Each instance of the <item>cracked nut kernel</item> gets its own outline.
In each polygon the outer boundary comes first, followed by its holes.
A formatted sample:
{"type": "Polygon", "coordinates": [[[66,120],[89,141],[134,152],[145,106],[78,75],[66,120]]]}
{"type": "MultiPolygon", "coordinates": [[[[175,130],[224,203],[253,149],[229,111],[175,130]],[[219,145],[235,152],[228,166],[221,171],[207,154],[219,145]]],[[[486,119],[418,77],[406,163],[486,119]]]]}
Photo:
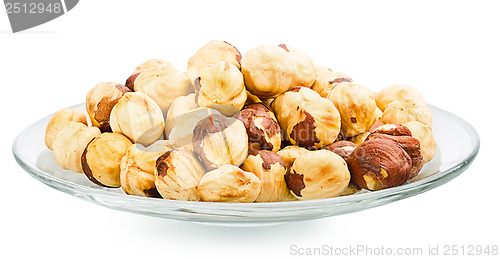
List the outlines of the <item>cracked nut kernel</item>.
{"type": "Polygon", "coordinates": [[[81,160],[83,171],[89,180],[98,185],[106,187],[120,187],[120,164],[121,160],[126,153],[128,149],[133,143],[128,138],[121,134],[117,133],[103,133],[92,140],[85,149],[82,155],[81,160]]]}
{"type": "Polygon", "coordinates": [[[261,98],[273,98],[297,86],[311,87],[316,79],[316,74],[314,65],[311,59],[305,54],[298,50],[290,48],[284,44],[278,46],[262,45],[249,50],[244,54],[241,63],[241,70],[244,76],[245,84],[248,91],[261,98]]]}
{"type": "Polygon", "coordinates": [[[172,145],[164,140],[159,140],[147,147],[140,144],[135,144],[131,145],[122,159],[120,165],[120,183],[124,192],[130,195],[161,198],[161,196],[156,188],[155,181],[155,174],[156,161],[160,156],[173,149],[172,145]]]}
{"type": "Polygon", "coordinates": [[[248,136],[244,125],[240,120],[233,118],[227,118],[221,115],[213,114],[199,121],[193,131],[193,139],[192,141],[194,150],[203,162],[206,169],[209,170],[213,170],[221,166],[228,164],[239,166],[244,162],[247,157],[248,151],[248,136]]]}
{"type": "Polygon", "coordinates": [[[356,146],[353,142],[349,141],[337,141],[323,148],[323,149],[331,151],[340,156],[345,160],[349,157],[356,147],[356,146]]]}
{"type": "Polygon", "coordinates": [[[382,115],[382,122],[388,124],[403,124],[412,121],[418,121],[432,129],[432,116],[427,106],[418,105],[414,103],[406,102],[395,101],[388,104],[382,115]]]}
{"type": "Polygon", "coordinates": [[[297,146],[286,146],[286,147],[276,153],[284,160],[285,164],[285,167],[288,168],[291,166],[298,157],[308,152],[308,150],[304,148],[297,146]]]}
{"type": "Polygon", "coordinates": [[[426,102],[423,96],[418,90],[413,87],[406,85],[390,85],[385,88],[379,92],[375,95],[377,105],[380,109],[383,112],[391,102],[396,101],[407,103],[414,103],[420,106],[426,106],[426,102]]]}
{"type": "Polygon", "coordinates": [[[327,99],[322,97],[317,93],[310,89],[305,87],[297,87],[292,90],[285,93],[277,97],[272,103],[272,107],[275,112],[278,121],[284,133],[285,140],[290,140],[291,144],[309,148],[321,148],[334,142],[340,131],[340,115],[333,103],[327,99]]]}
{"type": "Polygon", "coordinates": [[[350,180],[350,176],[346,162],[339,155],[327,150],[318,150],[314,151],[310,151],[298,157],[285,175],[287,186],[296,197],[300,200],[306,200],[335,197],[341,194],[347,187],[350,180]]]}
{"type": "Polygon", "coordinates": [[[407,152],[394,141],[386,139],[373,139],[364,142],[355,149],[347,161],[353,182],[364,189],[373,190],[378,190],[401,185],[407,181],[409,177],[411,166],[411,159],[407,152]]]}
{"type": "Polygon", "coordinates": [[[192,145],[193,143],[193,133],[196,126],[201,120],[213,114],[219,114],[221,113],[214,109],[203,107],[199,107],[194,109],[190,110],[185,113],[174,118],[175,124],[170,133],[168,139],[172,141],[175,147],[184,147],[190,150],[194,150],[192,145]]]}
{"type": "Polygon", "coordinates": [[[134,142],[139,144],[148,145],[156,141],[163,134],[164,126],[164,122],[162,112],[160,108],[153,99],[142,93],[134,92],[127,93],[120,99],[111,112],[110,117],[110,121],[111,129],[116,133],[122,133],[134,142]]]}
{"type": "Polygon", "coordinates": [[[420,148],[423,158],[423,162],[424,164],[432,160],[436,152],[436,142],[433,136],[432,131],[430,128],[417,121],[410,121],[403,125],[409,128],[413,137],[419,140],[420,144],[420,148]]]}
{"type": "Polygon", "coordinates": [[[285,163],[281,157],[272,151],[260,150],[262,151],[251,152],[248,157],[242,165],[241,168],[245,171],[253,173],[261,180],[261,188],[260,193],[256,200],[258,202],[273,202],[282,201],[286,199],[289,193],[284,177],[286,171],[286,167],[285,163]]]}
{"type": "Polygon", "coordinates": [[[247,105],[240,113],[239,118],[245,126],[250,143],[258,144],[252,149],[261,150],[270,150],[277,153],[281,146],[281,130],[274,114],[268,107],[261,103],[247,105]]]}
{"type": "Polygon", "coordinates": [[[194,81],[199,75],[200,71],[210,65],[215,63],[219,61],[227,62],[233,65],[239,69],[241,68],[240,61],[241,63],[241,53],[232,45],[227,42],[218,40],[213,40],[206,45],[200,49],[188,60],[188,64],[186,74],[194,81]]]}
{"type": "Polygon", "coordinates": [[[190,95],[177,97],[172,103],[168,110],[165,122],[165,135],[168,136],[177,123],[179,123],[178,119],[183,115],[194,109],[199,108],[195,101],[195,94],[191,93],[190,95]]]}
{"type": "Polygon", "coordinates": [[[52,143],[52,147],[54,152],[54,157],[56,162],[61,168],[78,173],[83,173],[81,158],[84,151],[89,142],[100,134],[98,127],[89,127],[84,124],[75,122],[69,122],[64,125],[55,136],[52,143]]]}
{"type": "Polygon", "coordinates": [[[197,191],[197,187],[202,177],[206,171],[192,152],[182,148],[172,150],[168,151],[162,155],[156,160],[155,177],[155,182],[156,188],[160,194],[165,199],[195,201],[199,201],[199,197],[197,191]]]}
{"type": "Polygon", "coordinates": [[[48,149],[53,150],[52,145],[54,138],[61,129],[67,124],[71,122],[81,123],[87,126],[87,119],[84,112],[79,110],[63,109],[56,112],[49,121],[46,128],[45,137],[45,143],[48,149]]]}
{"type": "Polygon", "coordinates": [[[219,111],[224,115],[231,116],[243,108],[246,101],[247,95],[243,79],[243,76],[237,67],[227,62],[220,61],[206,67],[199,72],[199,77],[194,80],[194,82],[196,93],[196,102],[201,107],[208,107],[213,108],[219,111]]]}
{"type": "Polygon", "coordinates": [[[341,132],[344,137],[351,137],[367,131],[372,126],[376,119],[375,113],[376,109],[375,95],[370,89],[360,84],[348,83],[341,83],[331,90],[327,97],[335,106],[340,113],[341,121],[341,132]]]}
{"type": "Polygon", "coordinates": [[[352,78],[351,78],[346,74],[339,72],[334,72],[330,69],[326,67],[322,66],[316,66],[315,68],[317,76],[316,80],[311,89],[317,92],[322,97],[327,98],[329,92],[337,86],[338,84],[346,82],[352,82],[352,78]]]}
{"type": "Polygon", "coordinates": [[[224,165],[219,168],[206,173],[201,180],[198,187],[198,193],[202,201],[215,202],[234,202],[238,203],[249,202],[254,202],[257,198],[261,189],[261,181],[254,173],[246,172],[239,168],[233,165],[224,165]]]}
{"type": "Polygon", "coordinates": [[[110,114],[112,110],[116,104],[119,100],[125,93],[130,92],[130,89],[118,83],[110,82],[105,82],[97,84],[91,91],[89,91],[86,97],[86,109],[91,121],[93,126],[97,127],[103,132],[111,132],[110,121],[110,114]]]}

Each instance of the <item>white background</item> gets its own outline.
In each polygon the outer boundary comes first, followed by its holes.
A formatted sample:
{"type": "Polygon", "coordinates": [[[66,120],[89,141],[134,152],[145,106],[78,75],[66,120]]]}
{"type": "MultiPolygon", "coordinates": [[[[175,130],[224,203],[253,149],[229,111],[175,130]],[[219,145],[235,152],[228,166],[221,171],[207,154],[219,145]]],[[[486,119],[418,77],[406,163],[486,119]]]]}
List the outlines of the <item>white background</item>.
{"type": "Polygon", "coordinates": [[[290,256],[290,246],[306,247],[364,245],[373,247],[407,248],[450,245],[500,245],[499,183],[498,154],[500,66],[499,7],[494,1],[413,1],[299,1],[110,1],[84,0],[63,17],[24,32],[12,34],[5,11],[0,9],[0,43],[1,135],[4,142],[1,146],[0,213],[0,258],[22,257],[79,258],[108,257],[113,258],[179,258],[183,256],[202,258],[247,258],[265,255],[280,258],[290,256]],[[87,91],[100,81],[124,81],[139,63],[153,57],[162,58],[175,64],[179,70],[184,70],[188,58],[211,39],[227,40],[243,52],[256,45],[286,43],[309,54],[315,62],[349,74],[357,81],[377,91],[390,84],[405,83],[417,87],[430,103],[452,112],[470,122],[477,130],[481,138],[481,149],[476,160],[465,173],[441,187],[395,203],[351,214],[272,227],[244,228],[214,227],[144,216],[112,210],[78,199],[50,188],[32,178],[17,165],[11,153],[12,142],[18,133],[35,121],[61,108],[84,102],[87,91]]]}

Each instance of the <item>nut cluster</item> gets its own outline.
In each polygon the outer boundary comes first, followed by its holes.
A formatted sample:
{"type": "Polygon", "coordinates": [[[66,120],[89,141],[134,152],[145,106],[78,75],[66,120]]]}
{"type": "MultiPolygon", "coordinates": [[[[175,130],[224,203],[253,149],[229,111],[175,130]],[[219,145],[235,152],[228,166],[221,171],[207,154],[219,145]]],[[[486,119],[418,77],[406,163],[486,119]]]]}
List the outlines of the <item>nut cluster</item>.
{"type": "Polygon", "coordinates": [[[56,112],[47,125],[45,139],[46,146],[53,151],[55,160],[61,168],[85,174],[90,181],[102,187],[120,188],[128,195],[190,201],[221,202],[278,202],[327,198],[354,194],[362,189],[374,191],[401,185],[418,174],[424,165],[432,159],[436,151],[436,144],[432,132],[432,116],[423,97],[415,88],[405,85],[391,85],[375,94],[367,87],[356,82],[347,74],[314,64],[311,58],[304,53],[285,44],[256,46],[242,55],[234,46],[224,41],[214,40],[205,45],[190,58],[185,72],[180,72],[169,62],[159,59],[150,59],[135,68],[124,84],[109,82],[99,83],[86,95],[86,111],[64,109],[56,112]]]}

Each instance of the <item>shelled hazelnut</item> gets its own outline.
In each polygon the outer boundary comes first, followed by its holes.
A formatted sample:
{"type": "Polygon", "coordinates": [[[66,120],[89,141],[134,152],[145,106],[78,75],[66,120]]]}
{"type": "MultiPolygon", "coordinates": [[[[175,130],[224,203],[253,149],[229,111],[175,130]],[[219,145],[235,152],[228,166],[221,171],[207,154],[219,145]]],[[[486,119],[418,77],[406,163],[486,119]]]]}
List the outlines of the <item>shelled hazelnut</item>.
{"type": "Polygon", "coordinates": [[[322,97],[327,98],[330,91],[335,88],[338,84],[346,82],[352,82],[353,80],[347,74],[339,72],[334,72],[329,68],[322,66],[315,66],[316,73],[317,75],[316,80],[311,88],[313,90],[317,92],[322,97]]]}
{"type": "Polygon", "coordinates": [[[154,58],[142,63],[136,67],[132,74],[126,81],[126,82],[125,86],[129,88],[129,89],[133,91],[134,89],[135,80],[138,76],[142,72],[154,69],[162,69],[168,71],[168,73],[173,73],[177,72],[177,69],[170,63],[161,59],[154,58]]]}
{"type": "Polygon", "coordinates": [[[293,146],[287,146],[281,150],[276,153],[283,159],[285,163],[285,167],[288,168],[291,166],[298,157],[308,152],[308,150],[302,147],[291,145],[293,146]]]}
{"type": "Polygon", "coordinates": [[[202,177],[206,172],[203,167],[192,152],[183,148],[180,148],[168,151],[159,157],[156,161],[156,166],[154,175],[156,188],[162,197],[166,199],[193,201],[198,201],[199,197],[197,191],[197,187],[202,177]]]}
{"type": "Polygon", "coordinates": [[[87,93],[86,100],[86,109],[91,121],[93,126],[97,127],[103,132],[111,132],[110,121],[110,114],[112,110],[116,104],[119,100],[125,93],[130,92],[130,89],[118,83],[110,82],[104,82],[96,85],[92,90],[87,93]]]}
{"type": "Polygon", "coordinates": [[[120,166],[121,160],[125,155],[130,146],[133,144],[128,138],[121,134],[117,133],[103,133],[92,140],[86,147],[81,157],[82,168],[84,173],[90,181],[101,186],[108,187],[120,187],[120,166]]]}
{"type": "Polygon", "coordinates": [[[81,123],[87,126],[87,118],[84,112],[79,110],[73,109],[61,109],[54,114],[49,121],[46,128],[45,137],[45,144],[49,150],[53,150],[52,145],[54,138],[61,129],[67,124],[71,122],[81,123]]]}
{"type": "Polygon", "coordinates": [[[240,63],[242,57],[240,52],[234,46],[227,42],[218,40],[211,41],[200,49],[188,60],[188,64],[186,73],[190,79],[194,81],[198,77],[201,70],[205,68],[209,65],[213,64],[219,61],[227,62],[233,65],[239,69],[242,67],[240,63]]]}
{"type": "Polygon", "coordinates": [[[405,85],[397,84],[388,86],[376,94],[375,99],[376,97],[377,106],[382,110],[380,111],[384,111],[390,103],[394,101],[398,101],[404,103],[413,103],[419,106],[426,106],[426,102],[423,96],[418,90],[411,86],[405,85]]]}
{"type": "Polygon", "coordinates": [[[193,138],[194,130],[198,123],[203,119],[211,115],[216,114],[221,115],[220,112],[214,109],[203,107],[198,107],[178,116],[174,118],[175,124],[169,134],[168,139],[172,141],[175,147],[184,147],[190,150],[194,150],[192,145],[193,143],[193,138]]]}
{"type": "Polygon", "coordinates": [[[201,180],[198,187],[198,193],[202,201],[217,202],[235,202],[239,203],[246,202],[254,202],[259,195],[261,188],[261,181],[254,173],[246,172],[239,168],[233,165],[224,165],[219,168],[206,173],[201,180]]]}
{"type": "Polygon", "coordinates": [[[239,118],[245,126],[250,143],[254,143],[258,145],[253,148],[259,150],[270,150],[277,153],[281,146],[281,130],[273,112],[268,107],[261,103],[247,105],[243,110],[241,110],[239,118]]]}
{"type": "Polygon", "coordinates": [[[139,143],[144,145],[148,145],[154,142],[163,134],[164,126],[164,122],[162,112],[160,108],[153,99],[142,93],[134,92],[127,93],[120,99],[111,112],[110,117],[110,125],[113,132],[122,133],[135,143],[139,143]]]}
{"type": "Polygon", "coordinates": [[[52,146],[56,163],[62,168],[68,170],[78,173],[83,173],[81,158],[84,151],[89,142],[100,134],[100,130],[96,127],[89,127],[84,124],[75,122],[68,122],[58,132],[53,139],[52,146]]]}
{"type": "Polygon", "coordinates": [[[353,142],[349,141],[337,141],[323,148],[324,149],[333,152],[341,157],[345,160],[349,157],[356,147],[356,146],[353,142]]]}
{"type": "Polygon", "coordinates": [[[181,96],[176,98],[172,103],[168,110],[165,122],[165,135],[168,136],[176,124],[181,122],[181,116],[198,107],[195,100],[195,94],[191,93],[186,96],[181,96]]]}
{"type": "Polygon", "coordinates": [[[253,172],[261,181],[261,188],[260,193],[256,200],[258,202],[273,202],[285,200],[289,193],[284,176],[286,172],[286,166],[284,160],[277,154],[271,151],[262,150],[260,151],[251,152],[241,167],[244,171],[253,172]]]}
{"type": "Polygon", "coordinates": [[[161,198],[161,196],[156,188],[155,181],[155,174],[156,162],[159,157],[169,151],[173,150],[173,146],[164,140],[159,140],[147,147],[140,144],[135,144],[131,145],[122,159],[120,165],[120,183],[124,192],[130,195],[161,198]]]}
{"type": "Polygon", "coordinates": [[[411,133],[413,137],[419,140],[420,144],[420,148],[423,158],[423,163],[426,163],[432,160],[436,152],[436,142],[432,133],[432,130],[427,126],[417,121],[413,121],[402,124],[410,129],[411,133]]]}
{"type": "Polygon", "coordinates": [[[394,102],[389,103],[383,113],[382,118],[382,122],[388,124],[403,124],[412,121],[417,121],[432,129],[432,116],[427,106],[418,105],[414,103],[408,102],[392,101],[394,102]]]}

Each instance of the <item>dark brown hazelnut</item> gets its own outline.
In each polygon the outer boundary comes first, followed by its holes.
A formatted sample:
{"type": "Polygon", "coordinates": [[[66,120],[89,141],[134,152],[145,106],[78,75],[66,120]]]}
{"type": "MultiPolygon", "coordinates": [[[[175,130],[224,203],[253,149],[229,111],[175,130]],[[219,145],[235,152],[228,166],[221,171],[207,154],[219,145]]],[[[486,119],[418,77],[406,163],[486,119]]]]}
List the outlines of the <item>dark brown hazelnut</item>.
{"type": "Polygon", "coordinates": [[[239,119],[244,123],[250,143],[255,143],[259,145],[258,149],[269,150],[276,152],[281,148],[281,130],[275,117],[268,107],[261,103],[247,105],[240,113],[239,119]]]}
{"type": "Polygon", "coordinates": [[[323,149],[331,151],[342,157],[345,160],[349,157],[356,147],[356,146],[353,142],[349,141],[337,141],[323,148],[323,149]]]}

